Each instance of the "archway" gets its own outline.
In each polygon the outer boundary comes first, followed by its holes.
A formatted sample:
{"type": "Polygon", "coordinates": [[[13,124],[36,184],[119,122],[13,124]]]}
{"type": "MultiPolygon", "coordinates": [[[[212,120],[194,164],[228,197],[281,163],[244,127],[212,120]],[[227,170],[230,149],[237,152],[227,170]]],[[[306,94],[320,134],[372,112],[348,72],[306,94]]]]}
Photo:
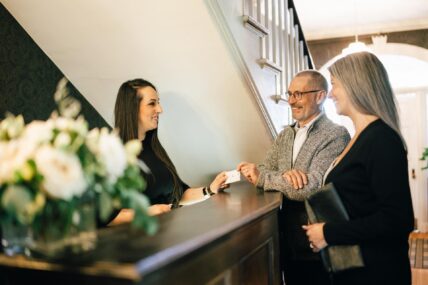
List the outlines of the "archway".
{"type": "MultiPolygon", "coordinates": [[[[386,43],[386,38],[374,41],[375,44],[369,46],[372,52],[378,56],[385,66],[388,72],[396,97],[400,114],[402,132],[408,145],[409,174],[415,217],[417,221],[417,227],[420,231],[428,232],[428,171],[420,169],[427,163],[419,160],[424,148],[428,146],[428,111],[428,49],[406,44],[386,43]]],[[[325,106],[326,113],[332,120],[346,127],[353,136],[354,131],[352,123],[348,118],[337,115],[335,111],[335,107],[331,100],[327,100],[325,106]]],[[[329,74],[326,68],[343,55],[338,55],[326,63],[320,70],[329,80],[329,74]]]]}

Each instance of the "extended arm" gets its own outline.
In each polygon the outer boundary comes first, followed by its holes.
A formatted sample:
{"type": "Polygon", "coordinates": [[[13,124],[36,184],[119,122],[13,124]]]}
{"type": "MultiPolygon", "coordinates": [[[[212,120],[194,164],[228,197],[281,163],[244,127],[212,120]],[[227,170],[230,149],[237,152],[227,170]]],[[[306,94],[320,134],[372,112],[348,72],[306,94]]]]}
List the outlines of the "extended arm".
{"type": "MultiPolygon", "coordinates": [[[[204,198],[203,187],[199,187],[197,188],[188,188],[183,194],[181,201],[183,202],[187,202],[197,200],[204,198]]],[[[227,178],[225,172],[220,172],[216,177],[211,183],[209,187],[211,191],[215,194],[217,193],[228,186],[228,185],[224,184],[227,178]]]]}

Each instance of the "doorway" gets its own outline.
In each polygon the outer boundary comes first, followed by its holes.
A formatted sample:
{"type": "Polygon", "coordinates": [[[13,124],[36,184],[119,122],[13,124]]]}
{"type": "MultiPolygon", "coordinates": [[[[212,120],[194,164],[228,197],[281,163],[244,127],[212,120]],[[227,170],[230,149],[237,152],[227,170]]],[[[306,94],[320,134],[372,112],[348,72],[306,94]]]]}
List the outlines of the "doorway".
{"type": "MultiPolygon", "coordinates": [[[[383,63],[388,72],[392,87],[393,87],[400,116],[402,134],[407,144],[408,151],[409,173],[409,179],[415,218],[417,223],[417,229],[423,232],[428,232],[428,170],[422,170],[422,167],[426,166],[426,162],[420,160],[424,148],[428,146],[428,119],[427,115],[428,103],[428,60],[422,60],[416,57],[409,56],[410,52],[408,50],[401,53],[397,53],[385,52],[385,45],[378,53],[374,46],[371,51],[376,54],[383,63]]],[[[352,123],[349,118],[337,115],[334,105],[329,98],[324,105],[327,116],[335,122],[346,127],[352,136],[354,133],[352,123]]],[[[341,56],[337,56],[320,69],[320,72],[324,74],[329,81],[329,74],[327,67],[341,56]]],[[[428,58],[428,50],[424,50],[425,53],[423,59],[428,58]]],[[[401,48],[408,45],[400,45],[401,48]]]]}

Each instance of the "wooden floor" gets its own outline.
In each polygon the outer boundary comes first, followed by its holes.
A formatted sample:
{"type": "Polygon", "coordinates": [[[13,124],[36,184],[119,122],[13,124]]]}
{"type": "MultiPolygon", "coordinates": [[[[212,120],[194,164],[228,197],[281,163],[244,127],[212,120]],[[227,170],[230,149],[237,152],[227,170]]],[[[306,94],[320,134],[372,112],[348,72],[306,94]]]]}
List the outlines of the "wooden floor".
{"type": "Polygon", "coordinates": [[[424,233],[414,232],[410,234],[410,238],[423,238],[427,239],[428,237],[428,233],[424,233]]]}
{"type": "MultiPolygon", "coordinates": [[[[424,285],[428,284],[428,269],[413,269],[412,267],[412,285],[424,285]]],[[[428,239],[428,233],[412,233],[410,236],[410,238],[424,238],[428,239]]]]}
{"type": "Polygon", "coordinates": [[[428,269],[412,269],[412,285],[424,285],[428,284],[428,269]]]}

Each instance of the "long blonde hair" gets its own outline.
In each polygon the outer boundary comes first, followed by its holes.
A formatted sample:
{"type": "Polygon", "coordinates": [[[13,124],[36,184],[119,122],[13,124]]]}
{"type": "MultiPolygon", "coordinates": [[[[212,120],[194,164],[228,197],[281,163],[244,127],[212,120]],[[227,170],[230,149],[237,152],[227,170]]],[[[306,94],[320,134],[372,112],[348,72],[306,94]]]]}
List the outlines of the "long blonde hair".
{"type": "Polygon", "coordinates": [[[358,111],[364,114],[373,115],[378,117],[394,130],[400,137],[405,147],[406,145],[400,130],[400,124],[395,99],[386,69],[378,58],[374,54],[367,52],[361,52],[348,55],[338,60],[328,68],[330,74],[340,81],[349,97],[352,104],[358,111]]]}

